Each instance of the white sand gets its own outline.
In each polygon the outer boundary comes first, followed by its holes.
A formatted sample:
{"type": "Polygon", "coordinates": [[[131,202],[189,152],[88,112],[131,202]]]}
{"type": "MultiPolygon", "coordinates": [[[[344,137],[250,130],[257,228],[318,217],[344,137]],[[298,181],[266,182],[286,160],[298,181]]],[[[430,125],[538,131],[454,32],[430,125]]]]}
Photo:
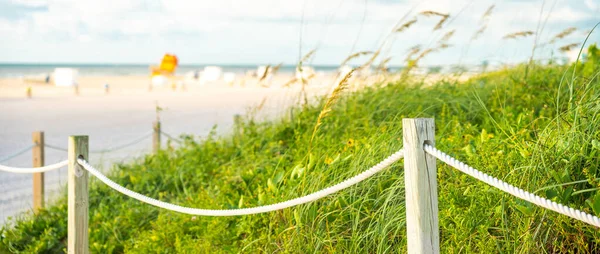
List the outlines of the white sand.
{"type": "MultiPolygon", "coordinates": [[[[244,114],[249,107],[259,105],[266,97],[266,102],[260,114],[269,117],[285,115],[289,105],[297,102],[299,85],[288,88],[279,87],[293,77],[289,76],[275,76],[269,88],[257,85],[258,81],[254,78],[247,78],[243,87],[239,83],[232,87],[222,82],[204,85],[188,84],[184,91],[180,87],[173,91],[170,87],[158,87],[148,92],[149,77],[79,77],[79,95],[75,95],[74,89],[42,84],[26,84],[18,79],[0,79],[0,159],[5,157],[31,144],[31,133],[40,130],[45,132],[46,143],[63,147],[67,146],[68,135],[90,135],[90,149],[95,150],[116,146],[131,141],[150,131],[152,123],[155,119],[155,108],[156,102],[165,109],[160,115],[163,131],[175,135],[183,134],[206,135],[214,124],[218,126],[219,133],[227,132],[231,125],[235,114],[244,114]],[[31,86],[32,98],[26,98],[26,86],[31,86]],[[104,83],[110,84],[110,94],[105,94],[104,83]]],[[[31,188],[32,176],[27,174],[15,174],[0,172],[0,223],[8,217],[31,208],[31,188]]],[[[90,159],[93,164],[106,166],[112,162],[127,161],[150,151],[151,142],[149,138],[138,144],[110,154],[92,154],[90,159]]],[[[46,173],[46,193],[53,194],[66,183],[66,169],[46,173]]],[[[312,81],[307,90],[311,96],[326,93],[334,82],[332,76],[322,76],[312,81]]],[[[5,165],[27,167],[31,166],[31,151],[1,164],[5,165]]],[[[65,152],[46,149],[46,165],[65,159],[65,152]]]]}

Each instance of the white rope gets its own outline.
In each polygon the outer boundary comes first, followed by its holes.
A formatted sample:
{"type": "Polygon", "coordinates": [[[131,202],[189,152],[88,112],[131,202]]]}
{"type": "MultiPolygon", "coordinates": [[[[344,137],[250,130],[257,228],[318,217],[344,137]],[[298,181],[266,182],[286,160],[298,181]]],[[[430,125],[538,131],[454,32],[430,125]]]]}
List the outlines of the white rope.
{"type": "Polygon", "coordinates": [[[464,163],[459,161],[429,145],[424,145],[424,150],[428,153],[460,171],[469,175],[479,180],[499,189],[512,195],[537,205],[554,211],[597,227],[600,227],[600,218],[586,213],[579,210],[568,207],[542,197],[537,196],[486,174],[475,169],[464,163]]]}
{"type": "Polygon", "coordinates": [[[185,207],[168,203],[151,198],[130,190],[114,182],[97,170],[84,160],[78,158],[78,163],[89,172],[110,187],[128,196],[151,205],[169,210],[192,215],[211,216],[230,216],[247,215],[274,211],[314,201],[339,191],[356,184],[370,177],[380,171],[389,166],[403,157],[403,150],[401,149],[376,165],[365,171],[345,181],[338,184],[308,195],[283,202],[270,205],[249,208],[217,210],[205,209],[201,209],[185,207]]]}
{"type": "Polygon", "coordinates": [[[45,172],[57,169],[65,166],[68,164],[68,160],[65,160],[60,162],[53,164],[41,167],[33,168],[24,168],[12,167],[1,165],[0,166],[0,171],[4,171],[14,173],[36,173],[45,172]]]}

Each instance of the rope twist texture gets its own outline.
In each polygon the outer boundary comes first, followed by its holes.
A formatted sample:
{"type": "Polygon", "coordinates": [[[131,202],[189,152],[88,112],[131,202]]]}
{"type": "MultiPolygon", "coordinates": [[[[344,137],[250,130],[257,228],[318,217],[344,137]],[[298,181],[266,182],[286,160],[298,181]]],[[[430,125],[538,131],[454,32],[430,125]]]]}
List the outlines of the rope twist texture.
{"type": "Polygon", "coordinates": [[[597,227],[600,227],[600,218],[590,214],[588,214],[579,210],[571,208],[539,196],[516,187],[489,175],[477,170],[462,162],[429,145],[424,145],[424,150],[429,154],[435,157],[462,172],[503,191],[517,197],[537,205],[570,217],[584,222],[597,227]]]}

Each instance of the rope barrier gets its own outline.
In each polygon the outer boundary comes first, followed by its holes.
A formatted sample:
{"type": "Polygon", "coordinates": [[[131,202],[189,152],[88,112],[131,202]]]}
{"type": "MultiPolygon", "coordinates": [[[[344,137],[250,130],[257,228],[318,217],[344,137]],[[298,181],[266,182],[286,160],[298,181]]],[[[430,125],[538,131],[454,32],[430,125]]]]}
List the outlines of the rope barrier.
{"type": "Polygon", "coordinates": [[[182,143],[182,141],[180,139],[176,138],[173,136],[165,132],[164,133],[161,129],[160,133],[170,139],[178,143],[182,143]]]}
{"type": "Polygon", "coordinates": [[[138,143],[151,136],[153,132],[154,131],[150,131],[148,132],[142,136],[129,142],[118,146],[112,147],[106,149],[98,150],[91,150],[88,152],[93,153],[106,153],[116,151],[130,146],[138,143]]]}
{"type": "Polygon", "coordinates": [[[53,164],[41,167],[31,168],[24,168],[12,167],[1,165],[0,166],[0,171],[2,171],[14,173],[38,173],[45,172],[57,169],[65,166],[68,164],[68,160],[65,160],[60,162],[53,164]]]}
{"type": "Polygon", "coordinates": [[[130,197],[151,205],[173,211],[192,215],[211,216],[234,216],[256,214],[279,210],[290,207],[314,201],[354,185],[368,178],[399,160],[403,157],[403,150],[402,148],[379,163],[367,170],[353,177],[335,185],[308,195],[283,202],[269,205],[250,208],[216,210],[208,209],[202,209],[185,207],[161,201],[138,193],[130,190],[114,182],[108,178],[99,171],[93,168],[86,160],[78,159],[79,164],[90,173],[109,186],[119,192],[130,197]]]}
{"type": "MultiPolygon", "coordinates": [[[[112,152],[131,146],[136,144],[151,136],[153,132],[149,131],[142,136],[127,143],[120,145],[104,149],[98,150],[90,150],[89,153],[99,153],[99,154],[112,152]]],[[[61,151],[68,151],[68,149],[61,147],[53,145],[47,144],[44,145],[48,148],[49,148],[61,151]]]]}
{"type": "Polygon", "coordinates": [[[533,194],[479,171],[460,161],[429,145],[424,145],[424,150],[431,155],[464,173],[469,175],[481,181],[512,195],[537,205],[570,217],[584,222],[597,227],[600,227],[600,218],[586,213],[576,209],[571,208],[542,197],[533,194]]]}
{"type": "Polygon", "coordinates": [[[48,144],[44,144],[44,146],[48,148],[57,150],[61,151],[68,152],[68,149],[57,146],[52,145],[48,144]]]}
{"type": "MultiPolygon", "coordinates": [[[[283,202],[269,205],[250,208],[216,210],[185,207],[161,201],[130,190],[114,182],[93,167],[87,161],[80,159],[76,160],[81,166],[110,187],[123,194],[148,204],[173,211],[192,215],[213,216],[228,216],[247,215],[274,211],[314,201],[349,187],[369,178],[403,157],[403,150],[402,148],[379,163],[367,170],[353,177],[335,185],[308,195],[283,202]]],[[[600,228],[600,218],[555,202],[521,189],[475,169],[468,165],[427,144],[424,147],[424,151],[464,173],[505,192],[534,204],[600,228]]],[[[54,164],[35,168],[22,168],[0,165],[0,171],[15,173],[35,173],[51,171],[68,165],[68,159],[54,164]]],[[[98,151],[105,152],[118,150],[141,141],[153,133],[151,132],[141,137],[123,145],[98,151]]],[[[31,149],[33,145],[1,160],[0,162],[13,158],[31,149]]],[[[50,145],[45,145],[49,148],[66,151],[66,149],[50,145]]],[[[172,137],[166,133],[161,132],[165,136],[172,137]]]]}
{"type": "Polygon", "coordinates": [[[31,145],[19,151],[14,153],[11,155],[5,157],[1,159],[0,158],[0,162],[4,162],[16,157],[32,149],[36,145],[31,145]]]}

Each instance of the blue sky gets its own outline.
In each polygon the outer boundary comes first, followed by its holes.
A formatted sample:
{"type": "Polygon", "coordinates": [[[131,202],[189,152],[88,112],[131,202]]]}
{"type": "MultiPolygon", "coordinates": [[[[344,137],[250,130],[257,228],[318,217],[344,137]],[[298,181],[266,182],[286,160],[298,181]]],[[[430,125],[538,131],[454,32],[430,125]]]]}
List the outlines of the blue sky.
{"type": "MultiPolygon", "coordinates": [[[[565,56],[556,48],[570,43],[582,42],[588,32],[600,19],[600,0],[509,0],[499,1],[477,0],[432,0],[428,1],[390,0],[302,0],[288,1],[266,0],[244,1],[240,0],[200,1],[174,0],[0,0],[0,62],[85,63],[156,63],[166,51],[177,54],[182,64],[243,64],[296,63],[300,55],[317,48],[312,64],[338,64],[352,52],[377,49],[385,40],[384,55],[391,58],[390,65],[401,65],[409,47],[419,44],[424,48],[432,46],[447,32],[456,30],[449,42],[451,48],[429,55],[422,64],[477,64],[484,60],[494,63],[512,63],[526,60],[531,54],[535,37],[543,45],[561,31],[569,27],[578,28],[573,34],[553,44],[546,44],[536,50],[536,57],[542,59],[554,55],[565,56]],[[450,14],[449,21],[439,30],[432,30],[439,18],[417,15],[425,9],[450,14]],[[417,23],[404,32],[386,37],[404,15],[407,21],[417,16],[417,23]],[[524,30],[537,31],[537,35],[515,40],[501,39],[506,34],[524,30]],[[479,39],[471,40],[472,36],[485,23],[488,27],[479,39]],[[484,22],[480,17],[491,5],[495,5],[491,16],[484,22]],[[543,29],[538,26],[540,18],[544,23],[543,29]]],[[[591,35],[591,42],[600,42],[600,30],[591,35]]]]}

